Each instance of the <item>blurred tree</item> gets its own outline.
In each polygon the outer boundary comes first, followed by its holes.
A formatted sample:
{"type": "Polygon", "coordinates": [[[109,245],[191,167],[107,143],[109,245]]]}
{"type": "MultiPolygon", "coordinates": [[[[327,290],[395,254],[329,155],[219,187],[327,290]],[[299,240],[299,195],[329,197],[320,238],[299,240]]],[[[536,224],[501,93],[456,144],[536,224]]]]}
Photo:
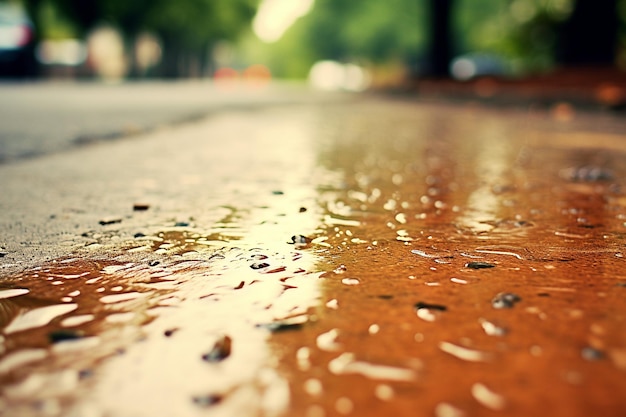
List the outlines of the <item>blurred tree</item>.
{"type": "MultiPolygon", "coordinates": [[[[379,65],[390,62],[400,62],[406,64],[415,64],[424,49],[426,37],[423,27],[426,20],[424,2],[413,0],[390,0],[383,2],[376,0],[316,0],[312,11],[298,21],[297,28],[291,28],[277,44],[277,48],[283,54],[306,56],[306,60],[313,61],[327,59],[345,62],[350,61],[379,65]]],[[[288,63],[283,64],[276,62],[280,67],[293,66],[288,63]]]]}
{"type": "MultiPolygon", "coordinates": [[[[209,65],[211,47],[217,40],[232,39],[248,26],[255,12],[258,0],[68,0],[24,0],[25,5],[31,12],[32,17],[38,15],[41,8],[45,3],[50,3],[76,26],[79,36],[84,36],[97,25],[104,22],[112,24],[119,28],[126,40],[127,47],[132,48],[136,36],[142,31],[154,32],[162,41],[162,63],[160,75],[168,77],[178,77],[204,73],[209,65]]],[[[134,55],[131,50],[130,57],[134,55]]]]}

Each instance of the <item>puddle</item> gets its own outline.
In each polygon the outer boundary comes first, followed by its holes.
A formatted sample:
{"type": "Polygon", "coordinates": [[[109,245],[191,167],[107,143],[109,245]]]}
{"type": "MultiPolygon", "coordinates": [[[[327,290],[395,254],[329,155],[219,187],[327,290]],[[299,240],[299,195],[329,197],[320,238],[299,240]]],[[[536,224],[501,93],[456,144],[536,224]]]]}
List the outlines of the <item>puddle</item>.
{"type": "Polygon", "coordinates": [[[616,393],[624,386],[626,338],[622,328],[626,319],[624,248],[626,212],[623,158],[626,147],[614,142],[610,150],[570,147],[562,140],[551,142],[551,124],[537,116],[493,113],[489,111],[394,103],[367,103],[322,111],[325,123],[315,130],[318,177],[312,178],[306,205],[289,199],[290,189],[276,190],[268,207],[225,208],[222,218],[205,228],[193,223],[171,224],[118,243],[123,256],[59,260],[25,272],[0,288],[0,323],[3,327],[0,363],[1,406],[30,415],[232,415],[373,416],[386,415],[463,416],[500,413],[509,416],[539,415],[547,411],[554,416],[612,415],[626,409],[626,401],[616,393]]]}

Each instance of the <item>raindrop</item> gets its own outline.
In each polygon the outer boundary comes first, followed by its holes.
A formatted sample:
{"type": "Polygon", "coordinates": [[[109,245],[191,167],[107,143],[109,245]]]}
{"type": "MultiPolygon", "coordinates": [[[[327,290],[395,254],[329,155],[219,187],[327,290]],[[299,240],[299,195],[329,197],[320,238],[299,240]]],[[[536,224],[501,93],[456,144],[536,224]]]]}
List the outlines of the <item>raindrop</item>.
{"type": "Polygon", "coordinates": [[[484,269],[491,268],[495,267],[495,265],[490,263],[484,262],[470,262],[465,264],[466,269],[467,268],[474,269],[484,269]]]}
{"type": "Polygon", "coordinates": [[[462,410],[448,403],[439,403],[435,409],[435,417],[465,417],[466,413],[462,410]]]}
{"type": "Polygon", "coordinates": [[[337,299],[333,299],[329,301],[326,304],[327,307],[333,309],[338,309],[338,303],[337,299]]]}
{"type": "Polygon", "coordinates": [[[107,304],[117,303],[118,302],[134,300],[143,296],[143,294],[138,292],[128,292],[130,293],[115,294],[104,296],[100,298],[100,302],[107,304]]]}
{"type": "Polygon", "coordinates": [[[209,362],[219,362],[225,359],[230,356],[231,352],[232,340],[229,336],[224,335],[219,338],[214,344],[210,351],[201,356],[203,360],[209,362]]]}
{"type": "Polygon", "coordinates": [[[347,270],[347,268],[344,264],[340,265],[332,271],[336,274],[342,274],[346,272],[347,270]]]}
{"type": "Polygon", "coordinates": [[[80,325],[93,320],[95,316],[91,314],[87,314],[83,315],[79,315],[71,317],[65,318],[61,323],[62,326],[67,327],[72,327],[80,325]]]}
{"type": "Polygon", "coordinates": [[[497,411],[504,409],[506,405],[506,402],[503,396],[500,395],[491,390],[483,384],[479,383],[475,383],[471,389],[472,396],[481,404],[486,407],[491,409],[497,411]]]}
{"type": "Polygon", "coordinates": [[[438,313],[448,310],[446,306],[437,304],[432,304],[421,302],[417,302],[414,307],[416,311],[418,317],[425,321],[431,322],[435,321],[438,313]]]}
{"type": "Polygon", "coordinates": [[[25,349],[23,350],[19,350],[5,356],[0,363],[0,374],[5,374],[11,372],[11,371],[29,363],[44,359],[48,354],[47,350],[43,349],[25,349]]]}
{"type": "Polygon", "coordinates": [[[511,293],[499,293],[493,298],[491,302],[493,307],[499,309],[511,308],[518,302],[522,300],[517,294],[511,293]]]}
{"type": "Polygon", "coordinates": [[[379,399],[383,401],[390,401],[394,396],[394,392],[393,388],[389,385],[385,384],[380,384],[376,386],[375,391],[375,396],[379,399]]]}
{"type": "Polygon", "coordinates": [[[77,304],[62,304],[38,308],[27,312],[24,314],[17,317],[5,328],[4,333],[8,334],[21,331],[44,326],[57,317],[69,313],[77,308],[77,304]]]}
{"type": "Polygon", "coordinates": [[[453,256],[448,252],[432,253],[428,253],[422,250],[411,250],[411,253],[427,258],[435,259],[438,258],[453,258],[453,256]]]}
{"type": "Polygon", "coordinates": [[[481,318],[479,321],[483,329],[487,335],[492,336],[503,336],[508,332],[506,328],[498,326],[495,324],[485,319],[481,318]]]}
{"type": "Polygon", "coordinates": [[[310,348],[305,346],[299,348],[296,352],[296,357],[298,368],[302,371],[307,371],[311,368],[310,355],[310,348]]]}
{"type": "Polygon", "coordinates": [[[443,351],[456,357],[463,360],[471,362],[485,362],[489,360],[491,356],[488,353],[460,346],[447,342],[439,342],[439,348],[443,351]]]}
{"type": "Polygon", "coordinates": [[[323,387],[321,382],[319,379],[315,378],[308,378],[304,383],[304,389],[306,393],[312,396],[317,396],[321,395],[323,391],[323,387]]]}
{"type": "Polygon", "coordinates": [[[339,329],[332,329],[327,332],[321,334],[317,337],[316,341],[318,348],[322,350],[331,352],[340,350],[341,346],[340,344],[336,342],[336,338],[338,337],[339,333],[339,329]]]}
{"type": "Polygon", "coordinates": [[[354,353],[346,352],[329,362],[328,367],[330,372],[337,375],[358,374],[362,375],[370,379],[377,380],[400,381],[409,382],[416,379],[416,373],[413,369],[403,368],[392,366],[373,364],[368,362],[356,360],[354,353]]]}
{"type": "Polygon", "coordinates": [[[335,404],[335,408],[338,413],[341,414],[345,415],[349,414],[353,411],[354,407],[353,403],[349,398],[345,397],[341,397],[339,398],[338,398],[335,404]]]}
{"type": "Polygon", "coordinates": [[[0,299],[3,299],[15,297],[23,295],[29,293],[29,289],[25,289],[15,288],[16,289],[12,289],[0,290],[0,299]]]}
{"type": "Polygon", "coordinates": [[[341,281],[344,285],[348,285],[351,286],[360,284],[360,282],[358,279],[354,278],[345,278],[341,281]]]}

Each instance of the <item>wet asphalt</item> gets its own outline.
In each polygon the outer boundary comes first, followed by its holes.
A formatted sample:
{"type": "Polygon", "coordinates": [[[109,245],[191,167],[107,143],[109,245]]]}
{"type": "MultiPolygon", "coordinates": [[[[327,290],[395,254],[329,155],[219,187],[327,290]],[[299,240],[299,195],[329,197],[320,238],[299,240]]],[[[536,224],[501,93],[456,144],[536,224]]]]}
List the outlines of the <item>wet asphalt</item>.
{"type": "Polygon", "coordinates": [[[3,415],[64,416],[346,416],[468,416],[481,415],[622,416],[626,411],[624,376],[626,370],[624,233],[626,221],[624,121],[610,114],[531,107],[500,109],[469,104],[426,103],[407,97],[341,96],[313,100],[304,91],[296,104],[231,108],[190,123],[162,127],[116,141],[102,141],[0,165],[3,188],[0,215],[2,238],[0,317],[3,333],[0,363],[0,405],[3,415]]]}

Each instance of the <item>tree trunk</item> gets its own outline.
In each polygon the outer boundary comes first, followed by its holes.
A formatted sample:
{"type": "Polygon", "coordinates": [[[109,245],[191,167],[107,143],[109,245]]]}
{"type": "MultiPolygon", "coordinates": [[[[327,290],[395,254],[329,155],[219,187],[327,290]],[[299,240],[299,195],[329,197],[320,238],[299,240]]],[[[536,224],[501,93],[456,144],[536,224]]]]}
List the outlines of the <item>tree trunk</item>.
{"type": "Polygon", "coordinates": [[[430,28],[430,46],[428,54],[429,68],[429,75],[437,77],[445,77],[449,76],[449,67],[452,57],[451,22],[453,0],[430,0],[430,15],[431,19],[430,28]]]}
{"type": "Polygon", "coordinates": [[[165,34],[161,36],[162,42],[162,55],[159,72],[159,75],[164,78],[181,78],[181,66],[182,50],[179,44],[174,38],[165,34]]]}
{"type": "Polygon", "coordinates": [[[559,33],[559,40],[556,53],[558,61],[562,64],[571,66],[586,65],[614,65],[616,56],[616,43],[618,31],[618,19],[617,0],[577,0],[572,13],[568,20],[563,24],[559,33]]]}

